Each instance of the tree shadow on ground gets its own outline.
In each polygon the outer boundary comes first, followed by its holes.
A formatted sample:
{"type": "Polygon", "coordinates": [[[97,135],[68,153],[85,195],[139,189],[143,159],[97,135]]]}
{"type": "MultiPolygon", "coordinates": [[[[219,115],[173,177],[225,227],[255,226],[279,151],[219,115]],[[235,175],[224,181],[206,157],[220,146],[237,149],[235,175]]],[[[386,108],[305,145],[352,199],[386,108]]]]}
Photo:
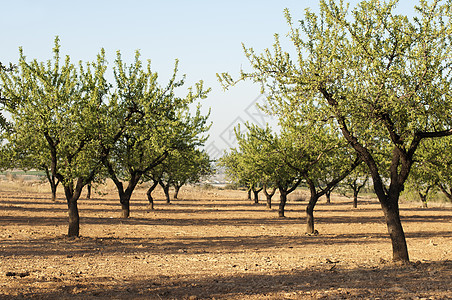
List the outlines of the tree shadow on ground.
{"type": "MultiPolygon", "coordinates": [[[[438,261],[434,262],[398,266],[390,264],[373,267],[348,269],[336,264],[326,264],[313,267],[299,267],[289,272],[278,272],[274,274],[265,274],[253,273],[242,270],[232,275],[218,275],[203,277],[199,275],[175,276],[155,276],[144,278],[138,275],[133,278],[90,277],[85,279],[79,275],[62,279],[60,283],[55,283],[52,289],[33,288],[33,279],[21,278],[16,279],[25,287],[23,291],[16,291],[17,298],[41,299],[103,299],[107,298],[120,299],[236,299],[247,297],[255,297],[252,299],[316,299],[320,298],[335,299],[409,299],[428,298],[434,293],[436,299],[451,299],[450,280],[452,273],[452,261],[438,261]]],[[[8,296],[0,296],[0,299],[8,299],[8,296]]]]}
{"type": "MultiPolygon", "coordinates": [[[[177,232],[178,234],[171,238],[155,237],[116,237],[109,235],[98,237],[67,238],[66,236],[52,236],[32,238],[16,238],[12,237],[2,240],[3,251],[0,251],[1,257],[33,257],[39,252],[39,257],[62,256],[93,256],[120,253],[126,255],[155,254],[159,255],[180,254],[185,255],[220,252],[225,253],[240,253],[246,251],[265,251],[271,249],[286,249],[316,245],[344,245],[355,243],[362,245],[380,243],[388,239],[388,234],[382,233],[327,234],[314,236],[300,235],[296,236],[278,235],[262,233],[254,235],[240,235],[224,233],[218,236],[203,237],[187,235],[181,232],[177,232]]],[[[452,231],[445,231],[439,232],[431,231],[429,232],[412,232],[407,234],[408,238],[432,238],[436,237],[447,238],[452,238],[452,231]]]]}

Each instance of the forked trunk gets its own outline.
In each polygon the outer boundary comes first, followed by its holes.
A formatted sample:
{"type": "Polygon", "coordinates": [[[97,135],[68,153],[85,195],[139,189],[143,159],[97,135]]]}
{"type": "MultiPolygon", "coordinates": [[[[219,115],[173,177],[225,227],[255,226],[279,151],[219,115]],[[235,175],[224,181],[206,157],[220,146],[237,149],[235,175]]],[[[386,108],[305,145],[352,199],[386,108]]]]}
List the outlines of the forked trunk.
{"type": "Polygon", "coordinates": [[[79,179],[78,178],[77,183],[74,187],[72,183],[69,184],[65,186],[64,185],[64,189],[68,207],[68,237],[79,237],[80,227],[80,221],[78,209],[77,202],[81,194],[83,186],[83,180],[79,179]]]}
{"type": "Polygon", "coordinates": [[[427,201],[427,194],[423,194],[420,192],[419,191],[419,195],[421,199],[422,203],[422,207],[424,208],[428,208],[427,201]]]}
{"type": "Polygon", "coordinates": [[[134,190],[139,181],[141,177],[141,174],[139,174],[135,173],[134,175],[133,173],[127,184],[127,188],[125,190],[123,184],[120,180],[113,176],[112,178],[117,188],[119,196],[119,198],[121,206],[120,218],[129,218],[130,214],[130,200],[134,190]]]}
{"type": "Polygon", "coordinates": [[[253,191],[254,197],[254,204],[258,204],[259,202],[259,194],[260,190],[255,190],[253,191]]]}
{"type": "Polygon", "coordinates": [[[327,191],[325,194],[326,198],[326,202],[327,204],[331,204],[331,192],[333,191],[329,190],[331,191],[327,191]]]}
{"type": "Polygon", "coordinates": [[[272,195],[268,194],[266,196],[266,207],[269,209],[273,208],[272,207],[272,195]]]}
{"type": "Polygon", "coordinates": [[[247,192],[247,199],[251,201],[252,199],[251,195],[252,193],[251,188],[249,188],[247,192]]]}
{"type": "Polygon", "coordinates": [[[271,209],[272,205],[272,198],[275,193],[276,189],[277,188],[273,188],[271,192],[268,192],[267,187],[265,185],[263,190],[266,197],[266,207],[269,209],[271,209]]]}

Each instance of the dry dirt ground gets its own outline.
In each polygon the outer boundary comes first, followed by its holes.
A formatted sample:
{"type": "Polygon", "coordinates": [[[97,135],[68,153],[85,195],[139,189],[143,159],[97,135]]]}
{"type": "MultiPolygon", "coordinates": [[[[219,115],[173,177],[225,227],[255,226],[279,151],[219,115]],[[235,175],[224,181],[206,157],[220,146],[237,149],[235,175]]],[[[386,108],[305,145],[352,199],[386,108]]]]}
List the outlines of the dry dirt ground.
{"type": "Polygon", "coordinates": [[[2,181],[0,185],[0,299],[268,299],[452,299],[452,206],[444,204],[432,204],[429,209],[420,208],[419,203],[401,203],[401,212],[412,265],[396,265],[391,262],[391,247],[381,210],[375,199],[368,198],[360,199],[359,209],[352,209],[352,200],[333,194],[332,204],[319,203],[315,211],[317,236],[305,236],[304,215],[306,201],[295,201],[304,191],[290,197],[285,218],[278,218],[276,208],[268,211],[264,204],[254,205],[246,200],[244,192],[195,188],[182,188],[180,198],[170,205],[164,204],[162,192],[156,191],[156,211],[150,211],[147,206],[144,189],[137,190],[132,200],[131,219],[118,219],[119,205],[115,191],[111,185],[102,186],[92,200],[80,199],[81,238],[66,238],[67,225],[66,206],[61,192],[58,202],[51,202],[47,185],[40,183],[2,181]]]}

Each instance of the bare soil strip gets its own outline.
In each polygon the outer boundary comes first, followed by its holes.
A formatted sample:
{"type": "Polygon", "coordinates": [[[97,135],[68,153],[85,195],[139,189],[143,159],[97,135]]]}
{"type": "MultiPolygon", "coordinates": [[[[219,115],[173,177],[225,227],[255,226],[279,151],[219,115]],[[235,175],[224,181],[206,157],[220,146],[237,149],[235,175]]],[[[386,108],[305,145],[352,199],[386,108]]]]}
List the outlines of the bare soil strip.
{"type": "Polygon", "coordinates": [[[380,207],[375,199],[360,199],[358,209],[353,209],[351,199],[333,195],[331,204],[319,203],[315,211],[317,236],[305,236],[304,213],[306,202],[293,200],[302,197],[302,190],[289,201],[285,218],[277,218],[277,211],[265,209],[265,204],[255,205],[244,199],[245,192],[222,190],[205,190],[198,188],[181,189],[180,200],[165,205],[161,191],[156,193],[156,211],[149,211],[144,190],[138,190],[133,199],[130,219],[118,219],[120,207],[117,196],[111,187],[104,187],[102,196],[96,195],[92,200],[80,199],[79,204],[81,220],[81,238],[67,239],[67,208],[61,193],[59,202],[52,202],[45,184],[8,185],[3,182],[0,194],[0,299],[269,299],[452,299],[452,206],[443,204],[432,204],[429,209],[421,208],[419,203],[401,203],[401,213],[412,263],[408,265],[394,265],[391,261],[391,247],[380,207]]]}

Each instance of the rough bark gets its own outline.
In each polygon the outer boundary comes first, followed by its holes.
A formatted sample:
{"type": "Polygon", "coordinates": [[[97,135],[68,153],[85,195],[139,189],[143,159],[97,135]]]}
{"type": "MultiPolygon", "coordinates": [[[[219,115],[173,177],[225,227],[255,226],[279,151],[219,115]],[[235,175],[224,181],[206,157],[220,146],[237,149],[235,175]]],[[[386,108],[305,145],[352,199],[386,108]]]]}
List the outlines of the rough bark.
{"type": "Polygon", "coordinates": [[[401,223],[399,211],[398,202],[399,195],[395,194],[389,196],[387,200],[381,204],[384,214],[387,225],[389,235],[391,239],[393,251],[393,260],[396,261],[408,262],[409,260],[408,251],[404,231],[401,223]]]}
{"type": "Polygon", "coordinates": [[[388,114],[382,114],[379,117],[387,130],[395,146],[393,151],[390,172],[390,185],[389,192],[386,188],[381,177],[378,165],[368,148],[361,144],[356,137],[351,132],[348,127],[346,119],[339,109],[339,105],[335,98],[327,91],[325,86],[320,86],[319,90],[332,109],[339,126],[344,137],[355,150],[368,167],[370,173],[374,184],[374,190],[382,206],[393,247],[393,261],[409,262],[409,259],[405,237],[400,221],[398,206],[399,196],[411,168],[413,156],[422,138],[431,137],[426,133],[417,133],[411,143],[407,151],[399,146],[403,144],[402,138],[398,135],[393,123],[388,114]]]}
{"type": "Polygon", "coordinates": [[[72,200],[68,200],[68,218],[69,216],[68,223],[68,236],[71,237],[79,237],[80,225],[80,221],[77,204],[77,201],[72,200]]]}

